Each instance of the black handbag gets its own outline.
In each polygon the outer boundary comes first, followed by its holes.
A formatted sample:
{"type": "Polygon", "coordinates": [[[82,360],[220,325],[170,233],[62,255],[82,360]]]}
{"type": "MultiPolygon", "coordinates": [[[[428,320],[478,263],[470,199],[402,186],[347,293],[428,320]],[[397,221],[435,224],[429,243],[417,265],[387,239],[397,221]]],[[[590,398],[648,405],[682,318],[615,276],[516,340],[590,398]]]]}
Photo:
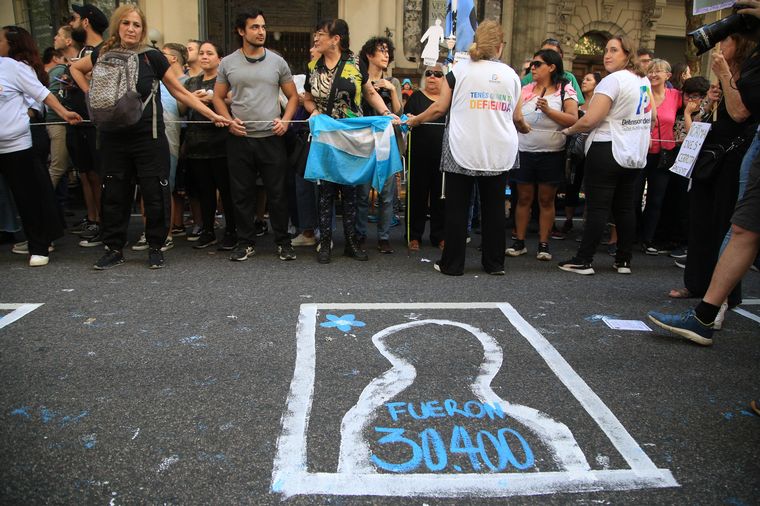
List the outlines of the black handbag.
{"type": "Polygon", "coordinates": [[[675,163],[678,149],[667,150],[665,149],[661,149],[657,167],[659,169],[670,169],[675,163]]]}
{"type": "Polygon", "coordinates": [[[691,173],[691,179],[700,182],[709,182],[717,176],[725,156],[728,151],[720,144],[703,145],[701,149],[691,173]]]}

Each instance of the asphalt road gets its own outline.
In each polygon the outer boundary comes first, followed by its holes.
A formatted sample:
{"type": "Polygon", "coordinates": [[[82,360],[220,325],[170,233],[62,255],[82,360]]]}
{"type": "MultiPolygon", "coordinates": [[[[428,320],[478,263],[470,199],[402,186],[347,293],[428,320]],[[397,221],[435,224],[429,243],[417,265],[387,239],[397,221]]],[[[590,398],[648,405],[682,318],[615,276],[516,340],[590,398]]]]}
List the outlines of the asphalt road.
{"type": "MultiPolygon", "coordinates": [[[[667,299],[667,289],[681,286],[682,272],[667,258],[635,255],[631,277],[613,273],[610,257],[599,251],[595,277],[559,272],[555,261],[570,257],[576,241],[552,241],[553,262],[535,260],[536,238],[528,238],[529,255],[507,261],[506,277],[486,276],[480,269],[475,235],[464,277],[446,277],[432,270],[438,251],[428,246],[410,257],[401,248],[401,229],[394,228],[395,255],[381,255],[371,249],[369,263],[341,257],[342,240],[337,237],[333,264],[317,265],[312,251],[299,247],[297,261],[284,263],[275,258],[271,234],[262,238],[252,259],[237,263],[214,251],[195,251],[183,238],[166,256],[166,269],[149,271],[146,253],[127,252],[127,264],[103,273],[90,268],[102,251],[77,247],[74,235],[60,241],[48,267],[32,269],[5,248],[0,253],[0,304],[44,304],[0,330],[0,455],[0,502],[7,504],[460,504],[498,504],[508,499],[517,504],[760,504],[760,418],[747,411],[749,400],[760,397],[760,323],[732,312],[709,350],[655,332],[612,330],[601,317],[643,320],[648,309],[682,311],[695,301],[667,299]],[[586,463],[579,472],[572,453],[586,463]]],[[[745,299],[760,299],[760,275],[749,272],[744,285],[745,299]]],[[[760,304],[745,309],[760,316],[760,304]]]]}

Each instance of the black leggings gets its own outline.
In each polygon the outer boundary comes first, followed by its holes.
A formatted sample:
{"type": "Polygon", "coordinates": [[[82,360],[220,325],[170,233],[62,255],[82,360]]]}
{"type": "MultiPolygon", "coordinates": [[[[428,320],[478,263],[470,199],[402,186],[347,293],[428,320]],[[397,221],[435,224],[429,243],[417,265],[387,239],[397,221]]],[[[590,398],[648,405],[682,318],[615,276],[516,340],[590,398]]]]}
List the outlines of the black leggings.
{"type": "Polygon", "coordinates": [[[4,177],[16,203],[17,210],[20,215],[25,234],[29,243],[29,252],[33,255],[48,256],[48,247],[52,241],[63,235],[59,214],[49,174],[37,161],[32,148],[9,153],[0,154],[0,177],[4,177]]]}
{"type": "Polygon", "coordinates": [[[591,264],[596,249],[600,242],[611,211],[614,217],[618,235],[616,261],[630,261],[632,256],[632,248],[635,237],[635,199],[636,181],[641,169],[633,169],[620,166],[614,159],[611,142],[593,142],[587,154],[585,168],[586,218],[582,240],[576,257],[591,264]]]}
{"type": "Polygon", "coordinates": [[[214,235],[215,212],[217,207],[217,189],[220,195],[224,209],[226,229],[226,234],[236,234],[236,228],[234,206],[231,195],[227,159],[223,157],[206,159],[188,159],[192,177],[197,184],[198,196],[200,201],[202,218],[205,233],[214,235]]]}

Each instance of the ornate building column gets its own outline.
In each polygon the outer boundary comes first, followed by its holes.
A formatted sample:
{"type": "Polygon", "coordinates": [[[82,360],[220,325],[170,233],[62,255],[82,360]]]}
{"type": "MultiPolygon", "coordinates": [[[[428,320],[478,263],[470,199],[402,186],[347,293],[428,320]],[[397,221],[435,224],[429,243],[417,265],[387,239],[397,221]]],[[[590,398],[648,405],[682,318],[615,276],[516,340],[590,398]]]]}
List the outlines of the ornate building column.
{"type": "Polygon", "coordinates": [[[639,43],[639,47],[655,50],[655,41],[657,30],[657,24],[663,14],[663,10],[666,6],[667,0],[648,0],[642,4],[642,17],[641,34],[639,43]]]}
{"type": "Polygon", "coordinates": [[[404,11],[403,22],[403,51],[407,60],[417,62],[421,53],[421,45],[419,41],[422,36],[423,30],[422,21],[423,13],[423,0],[404,0],[403,13],[404,11]]]}

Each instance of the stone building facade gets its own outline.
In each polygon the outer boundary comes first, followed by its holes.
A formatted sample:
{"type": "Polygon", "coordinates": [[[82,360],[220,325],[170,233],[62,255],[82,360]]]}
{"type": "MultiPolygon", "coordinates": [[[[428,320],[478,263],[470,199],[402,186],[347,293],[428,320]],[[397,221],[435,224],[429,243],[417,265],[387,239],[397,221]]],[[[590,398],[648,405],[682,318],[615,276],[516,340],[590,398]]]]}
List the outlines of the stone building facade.
{"type": "MultiPolygon", "coordinates": [[[[566,67],[578,74],[601,67],[600,49],[609,36],[620,33],[627,35],[635,44],[654,49],[661,56],[674,62],[683,61],[685,26],[684,0],[475,0],[479,19],[497,19],[503,24],[507,45],[503,57],[504,61],[518,68],[526,58],[530,58],[544,38],[556,38],[563,42],[566,67]]],[[[434,19],[445,12],[446,0],[272,0],[256,0],[256,4],[268,14],[269,46],[283,53],[297,72],[304,71],[313,28],[319,18],[341,17],[347,20],[351,29],[352,50],[357,51],[369,36],[381,34],[391,36],[397,47],[394,74],[399,77],[421,75],[421,36],[434,19]]],[[[235,15],[241,10],[250,7],[251,3],[243,0],[129,0],[139,4],[146,11],[155,42],[184,42],[191,38],[211,38],[232,51],[237,41],[231,30],[235,15]]],[[[12,0],[0,7],[0,22],[25,26],[31,29],[42,47],[54,32],[71,3],[81,3],[76,0],[12,0]]],[[[84,0],[108,11],[126,0],[84,0]]]]}

